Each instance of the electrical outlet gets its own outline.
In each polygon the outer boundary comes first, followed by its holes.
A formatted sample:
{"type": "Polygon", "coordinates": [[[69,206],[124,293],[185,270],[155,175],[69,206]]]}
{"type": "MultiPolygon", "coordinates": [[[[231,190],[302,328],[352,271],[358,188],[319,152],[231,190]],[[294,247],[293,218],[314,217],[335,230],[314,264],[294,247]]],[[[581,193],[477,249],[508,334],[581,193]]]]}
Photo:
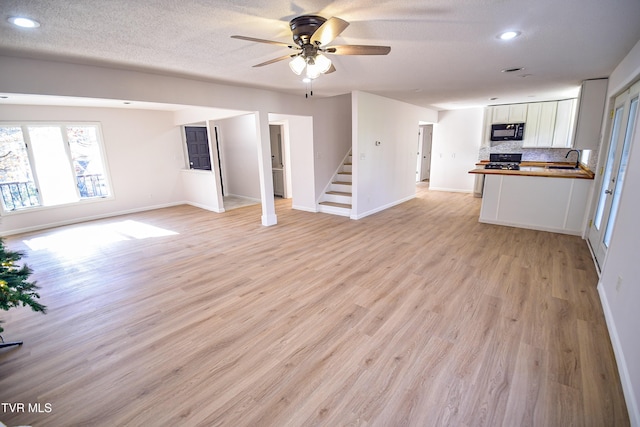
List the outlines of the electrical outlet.
{"type": "Polygon", "coordinates": [[[623,280],[621,276],[618,276],[616,286],[616,292],[619,292],[621,289],[623,280]]]}

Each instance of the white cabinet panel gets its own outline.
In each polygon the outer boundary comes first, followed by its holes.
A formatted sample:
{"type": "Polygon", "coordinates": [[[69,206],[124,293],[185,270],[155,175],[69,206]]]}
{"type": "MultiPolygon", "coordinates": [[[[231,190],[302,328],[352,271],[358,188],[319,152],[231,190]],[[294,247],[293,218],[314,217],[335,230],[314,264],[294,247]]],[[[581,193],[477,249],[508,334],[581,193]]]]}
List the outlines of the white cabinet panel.
{"type": "Polygon", "coordinates": [[[538,130],[537,147],[551,147],[553,142],[553,138],[556,121],[557,102],[544,102],[542,105],[538,130]]]}
{"type": "Polygon", "coordinates": [[[521,122],[525,122],[527,117],[527,110],[528,104],[514,104],[509,106],[509,122],[512,123],[521,122]]]}
{"type": "Polygon", "coordinates": [[[570,148],[572,144],[572,138],[575,114],[575,108],[576,100],[573,99],[558,101],[555,121],[555,125],[552,143],[552,148],[570,148]]]}
{"type": "Polygon", "coordinates": [[[509,123],[509,105],[503,105],[497,106],[492,107],[492,123],[509,123]]]}
{"type": "Polygon", "coordinates": [[[588,194],[594,180],[563,178],[535,177],[508,175],[486,175],[484,191],[480,215],[480,222],[563,233],[567,234],[580,235],[585,225],[585,219],[588,194]]]}
{"type": "Polygon", "coordinates": [[[525,138],[523,142],[523,147],[551,147],[553,142],[556,120],[557,102],[541,102],[539,103],[533,103],[529,104],[525,127],[525,138]]]}
{"type": "Polygon", "coordinates": [[[526,120],[525,121],[524,137],[523,142],[523,147],[537,147],[538,133],[538,127],[540,122],[540,118],[542,107],[542,103],[531,103],[528,107],[526,120]]]}
{"type": "Polygon", "coordinates": [[[527,114],[527,104],[510,104],[508,105],[492,106],[491,123],[514,123],[525,122],[527,114]]]}
{"type": "Polygon", "coordinates": [[[608,83],[608,79],[595,79],[591,80],[587,80],[582,83],[577,111],[577,118],[575,123],[574,142],[574,148],[581,149],[594,150],[598,148],[600,142],[601,128],[604,112],[608,83]]]}

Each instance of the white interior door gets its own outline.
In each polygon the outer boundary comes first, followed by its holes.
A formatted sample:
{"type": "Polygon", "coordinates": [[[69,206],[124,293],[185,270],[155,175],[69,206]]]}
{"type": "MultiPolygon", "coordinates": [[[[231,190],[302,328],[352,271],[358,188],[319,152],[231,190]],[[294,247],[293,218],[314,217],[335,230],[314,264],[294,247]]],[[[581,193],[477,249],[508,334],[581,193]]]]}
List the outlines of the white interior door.
{"type": "Polygon", "coordinates": [[[423,145],[422,156],[421,175],[420,180],[426,180],[430,179],[430,175],[431,155],[432,145],[433,125],[428,125],[423,127],[423,145]]]}
{"type": "Polygon", "coordinates": [[[638,104],[640,89],[640,82],[637,82],[628,90],[616,97],[613,113],[609,143],[606,148],[607,156],[603,168],[602,176],[594,214],[589,231],[588,239],[596,260],[597,266],[601,268],[607,252],[614,227],[618,205],[623,187],[625,174],[633,135],[637,127],[638,104]]]}
{"type": "Polygon", "coordinates": [[[432,133],[433,125],[419,126],[419,133],[417,153],[416,178],[416,182],[418,182],[429,179],[430,175],[432,133]]]}

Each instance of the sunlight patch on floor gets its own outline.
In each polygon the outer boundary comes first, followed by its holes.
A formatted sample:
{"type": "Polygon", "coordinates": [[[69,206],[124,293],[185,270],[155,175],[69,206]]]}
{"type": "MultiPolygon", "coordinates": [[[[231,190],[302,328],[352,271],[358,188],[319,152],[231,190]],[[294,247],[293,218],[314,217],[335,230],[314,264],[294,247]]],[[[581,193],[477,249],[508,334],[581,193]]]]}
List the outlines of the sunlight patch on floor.
{"type": "Polygon", "coordinates": [[[180,233],[132,220],[127,220],[118,222],[69,228],[44,236],[23,240],[32,251],[47,250],[63,256],[74,257],[91,255],[101,248],[117,242],[175,235],[180,233]]]}

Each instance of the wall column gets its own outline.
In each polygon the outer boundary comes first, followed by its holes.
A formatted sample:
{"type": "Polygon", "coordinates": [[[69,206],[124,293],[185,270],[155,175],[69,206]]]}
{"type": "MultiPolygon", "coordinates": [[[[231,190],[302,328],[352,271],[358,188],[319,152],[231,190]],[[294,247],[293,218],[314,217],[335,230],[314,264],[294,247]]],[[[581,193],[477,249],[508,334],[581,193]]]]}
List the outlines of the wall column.
{"type": "Polygon", "coordinates": [[[270,140],[269,123],[269,116],[267,112],[261,111],[255,112],[256,120],[256,126],[257,146],[261,196],[262,208],[262,225],[269,226],[277,224],[277,218],[275,210],[272,169],[270,140]]]}

